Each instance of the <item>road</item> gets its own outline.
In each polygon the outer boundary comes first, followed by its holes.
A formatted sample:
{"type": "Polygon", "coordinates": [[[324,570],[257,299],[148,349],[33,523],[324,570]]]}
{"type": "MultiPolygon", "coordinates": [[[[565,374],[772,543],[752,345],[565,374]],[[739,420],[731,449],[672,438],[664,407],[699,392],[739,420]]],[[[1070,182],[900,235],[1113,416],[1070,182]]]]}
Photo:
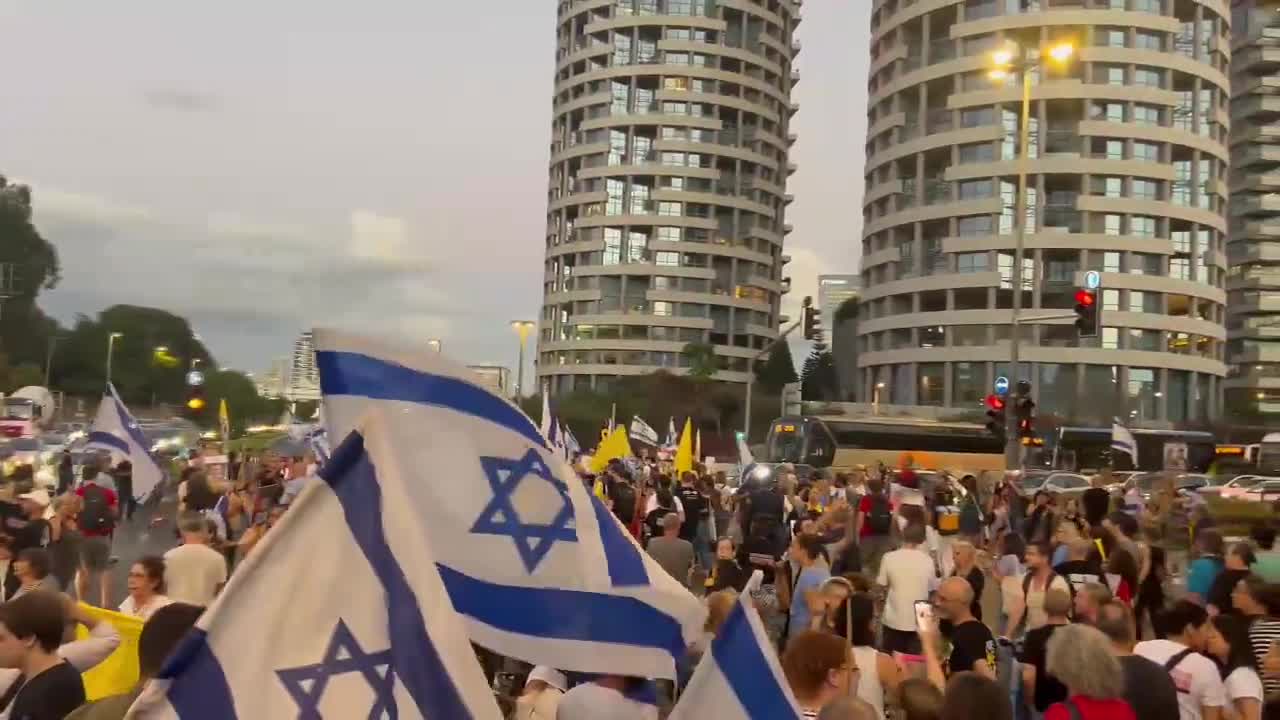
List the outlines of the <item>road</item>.
{"type": "MultiPolygon", "coordinates": [[[[176,496],[170,495],[163,498],[154,510],[139,508],[131,522],[119,524],[112,546],[112,556],[119,559],[111,568],[112,588],[112,610],[127,596],[126,583],[130,566],[135,559],[148,555],[161,555],[178,544],[174,528],[176,496]],[[155,517],[164,518],[161,523],[153,527],[150,521],[155,517]]],[[[96,591],[91,589],[90,593],[96,598],[96,591]]]]}

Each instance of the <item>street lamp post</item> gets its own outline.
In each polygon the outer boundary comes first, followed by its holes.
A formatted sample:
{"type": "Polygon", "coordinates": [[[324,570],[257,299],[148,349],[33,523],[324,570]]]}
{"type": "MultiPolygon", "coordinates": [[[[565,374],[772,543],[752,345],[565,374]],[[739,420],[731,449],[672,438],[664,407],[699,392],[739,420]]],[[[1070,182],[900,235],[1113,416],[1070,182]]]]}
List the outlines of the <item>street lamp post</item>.
{"type": "Polygon", "coordinates": [[[885,386],[885,382],[877,382],[873,389],[873,415],[878,416],[880,404],[880,392],[885,386]]]}
{"type": "Polygon", "coordinates": [[[108,386],[110,385],[112,373],[112,361],[114,346],[116,340],[123,337],[123,333],[117,332],[112,332],[109,334],[106,360],[106,381],[108,386]]]}
{"type": "Polygon", "coordinates": [[[532,321],[513,320],[510,324],[513,329],[515,329],[519,337],[519,349],[517,375],[517,379],[515,396],[518,402],[523,391],[524,383],[525,351],[529,332],[537,325],[532,321]]]}
{"type": "Polygon", "coordinates": [[[442,340],[433,338],[427,340],[427,346],[433,351],[437,353],[442,352],[442,340]]]}
{"type": "MultiPolygon", "coordinates": [[[[1029,149],[1029,131],[1032,79],[1032,70],[1044,68],[1038,59],[1025,49],[1012,45],[992,53],[993,67],[989,75],[996,80],[1005,80],[1015,69],[1020,70],[1022,77],[1022,91],[1019,130],[1019,150],[1016,167],[1018,183],[1015,205],[1015,243],[1012,274],[1013,295],[1011,317],[1010,372],[1014,380],[1020,380],[1020,327],[1023,284],[1022,276],[1025,251],[1029,149]]],[[[1021,449],[1018,436],[1017,413],[1009,411],[1006,415],[1006,467],[1011,470],[1020,466],[1021,449]]],[[[1058,64],[1064,64],[1073,56],[1074,47],[1068,43],[1062,43],[1048,48],[1047,55],[1058,64]]]]}

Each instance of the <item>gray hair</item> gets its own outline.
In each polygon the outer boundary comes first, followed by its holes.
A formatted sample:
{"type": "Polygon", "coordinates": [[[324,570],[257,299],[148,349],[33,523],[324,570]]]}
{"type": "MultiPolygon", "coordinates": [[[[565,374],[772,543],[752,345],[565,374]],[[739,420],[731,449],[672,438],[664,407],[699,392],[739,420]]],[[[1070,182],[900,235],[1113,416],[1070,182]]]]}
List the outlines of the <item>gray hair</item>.
{"type": "Polygon", "coordinates": [[[875,713],[873,708],[865,702],[855,697],[842,696],[824,706],[818,716],[818,720],[875,720],[875,713]]]}
{"type": "Polygon", "coordinates": [[[682,524],[677,513],[669,512],[662,517],[662,527],[665,529],[670,529],[678,527],[682,524]]]}
{"type": "Polygon", "coordinates": [[[1110,640],[1100,631],[1090,626],[1078,624],[1058,626],[1048,640],[1045,670],[1054,676],[1073,693],[1100,700],[1122,698],[1124,690],[1124,674],[1120,663],[1112,653],[1110,640]]]}
{"type": "Polygon", "coordinates": [[[180,517],[178,523],[178,528],[181,533],[196,534],[208,534],[209,530],[208,526],[208,522],[205,516],[198,512],[192,511],[186,511],[180,517]]]}

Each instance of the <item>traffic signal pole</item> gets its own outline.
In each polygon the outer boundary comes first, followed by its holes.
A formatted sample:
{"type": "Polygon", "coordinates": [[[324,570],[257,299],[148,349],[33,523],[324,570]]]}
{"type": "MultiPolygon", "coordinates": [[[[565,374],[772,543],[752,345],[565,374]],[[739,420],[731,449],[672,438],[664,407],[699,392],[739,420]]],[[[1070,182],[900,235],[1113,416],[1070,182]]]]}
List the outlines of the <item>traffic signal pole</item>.
{"type": "MultiPolygon", "coordinates": [[[[1012,275],[1013,289],[1012,316],[1011,322],[1012,328],[1010,355],[1012,380],[1016,382],[1020,373],[1020,314],[1022,303],[1022,281],[1026,228],[1029,143],[1029,122],[1032,81],[1031,67],[1024,60],[1022,71],[1022,96],[1019,135],[1020,146],[1017,164],[1018,188],[1015,205],[1015,217],[1016,225],[1014,259],[1012,275]]],[[[1006,470],[1020,469],[1021,451],[1018,440],[1015,413],[1006,413],[1006,433],[1005,454],[1006,470]]]]}

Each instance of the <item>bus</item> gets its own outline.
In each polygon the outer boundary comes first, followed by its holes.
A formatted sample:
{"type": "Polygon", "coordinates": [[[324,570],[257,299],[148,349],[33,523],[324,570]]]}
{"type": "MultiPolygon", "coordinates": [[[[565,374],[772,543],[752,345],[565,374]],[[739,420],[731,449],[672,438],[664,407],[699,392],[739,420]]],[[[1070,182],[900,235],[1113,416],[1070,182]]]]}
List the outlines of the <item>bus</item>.
{"type": "Polygon", "coordinates": [[[1271,476],[1280,474],[1280,433],[1269,433],[1260,440],[1257,465],[1259,474],[1271,476]]]}
{"type": "Polygon", "coordinates": [[[1157,471],[1165,469],[1166,452],[1170,451],[1185,464],[1185,472],[1206,473],[1216,458],[1216,442],[1210,432],[1137,429],[1130,430],[1137,444],[1138,461],[1136,467],[1128,454],[1113,452],[1111,448],[1112,430],[1107,428],[1061,426],[1058,431],[1051,461],[1053,469],[1077,472],[1100,469],[1157,471]],[[1181,460],[1183,455],[1181,446],[1185,446],[1185,460],[1181,460]]]}
{"type": "Polygon", "coordinates": [[[785,416],[772,421],[767,435],[764,461],[771,463],[790,463],[815,469],[830,468],[838,472],[847,471],[858,465],[872,467],[882,463],[889,468],[897,468],[906,455],[910,455],[916,468],[947,471],[960,478],[969,475],[977,477],[982,471],[1002,471],[1005,467],[1003,442],[978,424],[940,422],[905,418],[785,416]]]}

